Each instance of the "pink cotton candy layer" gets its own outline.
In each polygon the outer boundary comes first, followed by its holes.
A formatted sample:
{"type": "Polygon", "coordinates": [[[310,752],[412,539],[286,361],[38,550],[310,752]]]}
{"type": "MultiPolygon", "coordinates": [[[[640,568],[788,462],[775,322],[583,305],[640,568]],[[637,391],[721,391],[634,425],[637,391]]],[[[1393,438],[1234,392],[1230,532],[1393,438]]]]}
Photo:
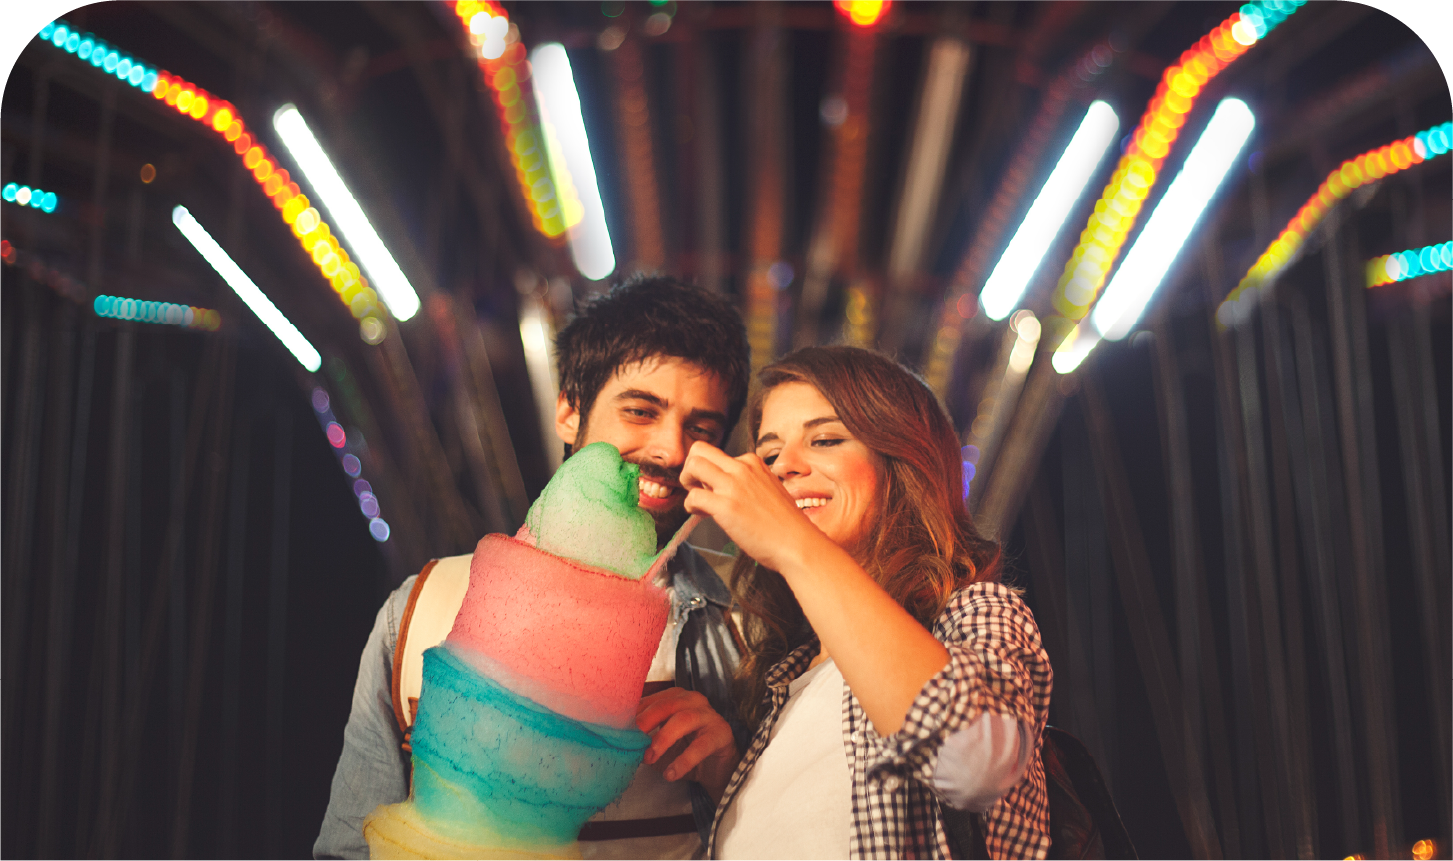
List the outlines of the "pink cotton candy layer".
{"type": "Polygon", "coordinates": [[[620,728],[633,726],[636,706],[667,620],[670,605],[664,592],[650,582],[630,580],[569,562],[504,535],[488,535],[479,542],[472,560],[470,582],[463,603],[447,642],[460,648],[461,657],[485,674],[557,713],[578,720],[620,728]]]}

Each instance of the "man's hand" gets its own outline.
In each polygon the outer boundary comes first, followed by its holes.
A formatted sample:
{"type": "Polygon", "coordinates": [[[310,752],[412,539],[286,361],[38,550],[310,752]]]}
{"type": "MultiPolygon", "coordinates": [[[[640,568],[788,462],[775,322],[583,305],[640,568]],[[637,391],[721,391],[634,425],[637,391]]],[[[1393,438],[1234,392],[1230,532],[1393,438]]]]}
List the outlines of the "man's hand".
{"type": "Polygon", "coordinates": [[[645,762],[661,767],[667,780],[691,779],[701,784],[718,801],[740,759],[731,730],[724,718],[712,709],[701,693],[673,687],[641,699],[636,720],[638,728],[652,736],[652,743],[644,754],[645,762]],[[672,759],[661,761],[679,742],[690,740],[672,759]]]}

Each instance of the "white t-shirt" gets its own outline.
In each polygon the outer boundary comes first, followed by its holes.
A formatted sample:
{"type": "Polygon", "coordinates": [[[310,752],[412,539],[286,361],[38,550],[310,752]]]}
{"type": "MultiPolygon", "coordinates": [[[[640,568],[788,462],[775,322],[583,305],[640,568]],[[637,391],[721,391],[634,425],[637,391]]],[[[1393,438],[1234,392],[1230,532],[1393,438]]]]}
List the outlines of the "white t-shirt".
{"type": "Polygon", "coordinates": [[[790,683],[788,700],[773,727],[769,743],[723,815],[718,828],[717,851],[720,858],[775,859],[848,857],[851,819],[851,782],[843,736],[844,679],[831,657],[790,683]]]}
{"type": "MultiPolygon", "coordinates": [[[[667,781],[656,766],[642,763],[630,785],[622,795],[591,818],[591,822],[643,819],[677,815],[691,815],[692,809],[687,780],[667,781]]],[[[582,841],[578,844],[584,859],[622,859],[641,858],[688,859],[700,856],[701,840],[696,830],[689,833],[608,840],[582,841]]],[[[647,677],[646,682],[674,682],[681,619],[672,611],[647,677]]],[[[664,571],[659,582],[675,602],[669,573],[664,571]]]]}

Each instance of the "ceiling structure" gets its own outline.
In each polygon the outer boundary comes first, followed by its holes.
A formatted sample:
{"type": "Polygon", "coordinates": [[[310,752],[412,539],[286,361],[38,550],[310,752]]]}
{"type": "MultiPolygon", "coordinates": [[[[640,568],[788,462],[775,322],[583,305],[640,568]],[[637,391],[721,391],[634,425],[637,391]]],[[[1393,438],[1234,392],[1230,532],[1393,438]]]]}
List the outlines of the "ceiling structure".
{"type": "MultiPolygon", "coordinates": [[[[1094,97],[1118,107],[1123,133],[1179,54],[1237,11],[1233,4],[899,4],[866,31],[826,4],[521,4],[507,13],[525,46],[558,40],[571,54],[617,264],[613,278],[640,270],[676,273],[737,296],[753,323],[758,360],[802,344],[843,338],[881,347],[926,372],[968,430],[999,346],[974,305],[976,293],[1084,106],[1094,97]]],[[[492,479],[498,503],[471,500],[481,518],[490,507],[517,519],[521,490],[538,488],[549,468],[515,329],[520,308],[540,302],[553,325],[596,286],[576,271],[562,242],[536,230],[501,137],[506,130],[466,28],[447,4],[119,4],[77,9],[70,23],[235,105],[259,143],[285,154],[267,120],[278,105],[297,103],[330,149],[429,308],[402,333],[422,391],[428,393],[443,339],[430,326],[444,311],[483,323],[500,399],[521,475],[492,479]]],[[[1425,47],[1396,20],[1366,7],[1339,4],[1299,11],[1208,84],[1215,93],[1247,98],[1264,119],[1251,146],[1275,219],[1302,190],[1295,178],[1435,121],[1443,81],[1425,47]]],[[[221,137],[134,90],[117,94],[109,151],[116,186],[135,185],[143,164],[154,165],[141,242],[166,241],[168,201],[211,201],[214,225],[233,218],[243,265],[273,298],[327,353],[360,368],[368,364],[351,319],[281,222],[270,219],[221,137]]],[[[68,200],[88,201],[104,77],[47,44],[26,49],[7,95],[8,176],[21,178],[35,159],[68,200]],[[47,126],[39,139],[28,120],[39,116],[47,126]],[[28,91],[52,81],[42,102],[28,91]]],[[[107,273],[135,298],[206,305],[217,286],[188,270],[196,260],[142,251],[133,271],[107,273]]],[[[1084,193],[1020,304],[1041,316],[1050,311],[1054,283],[1094,198],[1084,193]]],[[[1249,220],[1231,219],[1227,243],[1256,243],[1249,220]]],[[[1113,164],[1107,157],[1088,185],[1097,188],[1113,164]]],[[[1224,196],[1245,195],[1249,184],[1232,180],[1224,196]]],[[[1210,217],[1238,206],[1226,199],[1210,217]]]]}
{"type": "MultiPolygon", "coordinates": [[[[1138,217],[1124,223],[1128,250],[1222,98],[1241,98],[1256,116],[1256,129],[1129,338],[1105,343],[1071,374],[1050,370],[1053,351],[1090,305],[1063,301],[1067,270],[1120,160],[1135,155],[1142,116],[1196,49],[1206,51],[1241,10],[1234,2],[897,3],[863,27],[830,3],[603,2],[470,6],[508,18],[505,45],[563,44],[573,71],[616,266],[606,283],[585,278],[542,205],[568,194],[516,145],[530,124],[528,67],[482,56],[457,3],[101,3],[66,14],[66,25],[213,97],[199,117],[40,38],[23,50],[4,93],[0,179],[57,194],[55,212],[6,205],[4,235],[15,259],[87,313],[99,295],[219,312],[221,333],[179,326],[174,337],[230,338],[292,360],[172,226],[174,206],[184,206],[322,355],[320,370],[292,366],[297,397],[309,399],[346,473],[369,480],[364,516],[385,521],[381,547],[395,583],[433,556],[466,552],[485,531],[513,531],[558,459],[546,343],[580,300],[635,271],[666,271],[735,297],[748,322],[756,366],[799,345],[844,341],[882,348],[924,373],[954,414],[975,476],[970,496],[981,524],[1015,544],[1044,474],[1065,470],[1055,509],[1071,520],[1062,410],[1093,427],[1098,396],[1120,424],[1165,409],[1146,356],[1167,346],[1188,376],[1236,366],[1236,333],[1216,332],[1215,311],[1334,169],[1360,155],[1448,122],[1449,88],[1428,48],[1395,18],[1356,3],[1261,4],[1283,18],[1252,45],[1227,43],[1221,69],[1201,76],[1138,217]],[[272,125],[275,110],[296,104],[416,292],[422,309],[405,319],[336,274],[362,255],[349,236],[318,253],[316,225],[286,202],[303,194],[333,236],[344,236],[272,125]],[[1007,319],[990,320],[977,296],[1093,99],[1118,113],[1119,129],[1007,319]],[[261,153],[253,162],[216,116],[221,99],[261,153]],[[264,174],[290,172],[269,191],[264,174]]],[[[1325,239],[1337,235],[1348,272],[1366,258],[1432,245],[1449,237],[1448,156],[1430,152],[1396,176],[1351,193],[1280,276],[1280,295],[1321,290],[1325,239]]],[[[1447,273],[1369,292],[1365,318],[1379,325],[1413,309],[1431,315],[1434,350],[1447,350],[1447,273]]],[[[1188,824],[1172,852],[1223,846],[1192,825],[1226,801],[1177,797],[1168,815],[1188,824]]],[[[1241,845],[1280,855],[1317,827],[1288,820],[1241,845]]],[[[1181,394],[1191,415],[1223,412],[1235,392],[1188,383],[1181,394]]],[[[1143,501],[1165,493],[1165,479],[1127,454],[1127,492],[1143,501]]],[[[1447,377],[1441,380],[1429,445],[1448,438],[1447,377]]],[[[1170,559],[1183,545],[1152,536],[1170,559]]]]}

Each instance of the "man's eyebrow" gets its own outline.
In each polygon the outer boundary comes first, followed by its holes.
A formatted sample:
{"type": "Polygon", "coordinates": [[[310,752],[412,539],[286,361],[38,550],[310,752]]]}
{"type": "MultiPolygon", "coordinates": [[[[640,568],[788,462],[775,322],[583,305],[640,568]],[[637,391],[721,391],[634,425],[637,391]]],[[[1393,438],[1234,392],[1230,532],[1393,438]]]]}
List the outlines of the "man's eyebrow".
{"type": "Polygon", "coordinates": [[[670,402],[656,394],[647,390],[637,389],[627,389],[617,394],[612,400],[619,402],[629,400],[642,400],[652,404],[662,409],[670,407],[670,402]]]}
{"type": "MultiPolygon", "coordinates": [[[[803,424],[804,429],[809,429],[824,424],[837,422],[841,424],[841,419],[835,415],[830,415],[809,420],[803,424]]],[[[776,433],[770,432],[759,437],[755,445],[760,446],[764,443],[770,441],[777,441],[781,439],[776,433]]]]}
{"type": "Polygon", "coordinates": [[[687,421],[700,421],[705,420],[714,421],[723,427],[725,427],[727,423],[726,415],[722,412],[710,410],[697,409],[688,414],[687,421]]]}

